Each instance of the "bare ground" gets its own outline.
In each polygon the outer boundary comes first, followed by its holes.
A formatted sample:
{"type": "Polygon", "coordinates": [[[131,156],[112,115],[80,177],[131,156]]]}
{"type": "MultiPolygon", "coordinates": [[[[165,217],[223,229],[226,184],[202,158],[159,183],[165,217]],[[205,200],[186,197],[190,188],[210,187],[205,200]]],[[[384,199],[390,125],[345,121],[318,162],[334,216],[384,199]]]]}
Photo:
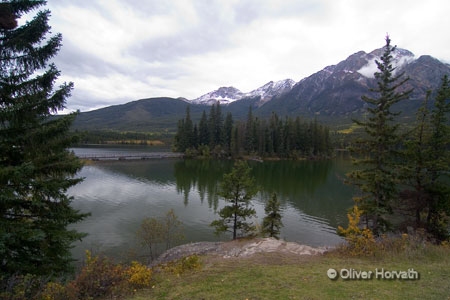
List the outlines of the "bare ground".
{"type": "Polygon", "coordinates": [[[316,248],[292,242],[288,242],[271,238],[257,238],[255,239],[242,239],[226,242],[200,242],[187,244],[175,247],[165,252],[152,263],[152,265],[156,265],[180,259],[184,257],[196,254],[197,255],[207,255],[210,257],[225,259],[236,258],[251,257],[256,254],[273,253],[286,254],[290,256],[312,256],[322,254],[330,250],[329,248],[319,247],[321,248],[316,248]]]}

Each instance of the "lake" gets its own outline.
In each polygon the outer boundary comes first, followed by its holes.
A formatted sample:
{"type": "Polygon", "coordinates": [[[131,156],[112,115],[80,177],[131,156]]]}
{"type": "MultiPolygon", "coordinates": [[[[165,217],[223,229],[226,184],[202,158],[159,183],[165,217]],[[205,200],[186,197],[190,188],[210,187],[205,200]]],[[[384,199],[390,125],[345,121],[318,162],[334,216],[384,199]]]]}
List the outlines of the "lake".
{"type": "MultiPolygon", "coordinates": [[[[232,162],[225,160],[150,159],[130,161],[100,161],[83,167],[77,176],[85,178],[83,182],[69,189],[68,194],[74,197],[72,206],[83,212],[91,212],[91,216],[71,227],[89,234],[82,242],[78,242],[73,250],[74,257],[78,259],[82,258],[86,249],[103,252],[114,257],[122,257],[139,249],[136,233],[143,219],[147,217],[163,217],[171,208],[183,223],[185,242],[229,240],[230,236],[215,236],[213,228],[208,225],[218,217],[217,211],[226,204],[217,194],[218,184],[224,174],[231,170],[232,162]]],[[[260,191],[252,201],[257,214],[256,222],[261,223],[264,216],[264,204],[275,191],[282,205],[283,225],[280,238],[312,246],[332,246],[343,241],[335,232],[337,225],[347,225],[346,211],[353,204],[352,200],[353,188],[342,183],[345,175],[351,168],[351,162],[343,156],[332,160],[320,161],[283,161],[249,162],[260,191]]],[[[156,151],[150,147],[128,147],[94,147],[73,149],[77,155],[109,152],[114,153],[156,151]]]]}

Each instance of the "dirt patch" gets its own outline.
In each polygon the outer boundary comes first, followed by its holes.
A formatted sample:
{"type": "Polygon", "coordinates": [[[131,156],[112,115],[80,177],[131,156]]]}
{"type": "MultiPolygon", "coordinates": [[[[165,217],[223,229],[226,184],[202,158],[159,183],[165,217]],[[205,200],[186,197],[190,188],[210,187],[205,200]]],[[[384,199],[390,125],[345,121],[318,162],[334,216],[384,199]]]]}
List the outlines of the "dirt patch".
{"type": "Polygon", "coordinates": [[[168,250],[159,257],[159,258],[151,264],[156,265],[167,262],[180,259],[187,256],[195,254],[200,255],[211,255],[225,259],[234,258],[250,257],[256,254],[263,253],[280,253],[299,256],[307,256],[323,254],[329,250],[329,248],[322,247],[316,248],[292,242],[288,242],[271,238],[260,238],[258,239],[246,239],[227,242],[201,242],[182,245],[168,250]]]}

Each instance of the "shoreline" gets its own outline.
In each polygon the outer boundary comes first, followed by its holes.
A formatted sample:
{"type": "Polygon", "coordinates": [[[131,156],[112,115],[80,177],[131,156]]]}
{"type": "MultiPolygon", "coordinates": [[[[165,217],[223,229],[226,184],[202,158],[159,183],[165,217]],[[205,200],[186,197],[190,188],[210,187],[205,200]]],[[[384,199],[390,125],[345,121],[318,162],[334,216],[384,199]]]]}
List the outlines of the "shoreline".
{"type": "Polygon", "coordinates": [[[259,253],[269,253],[273,252],[304,256],[311,256],[322,255],[335,248],[333,247],[313,247],[293,242],[289,242],[272,238],[254,238],[250,239],[240,239],[222,242],[198,242],[185,244],[174,247],[166,251],[150,264],[152,266],[163,264],[178,260],[191,255],[211,255],[225,259],[234,258],[250,257],[259,253]]]}

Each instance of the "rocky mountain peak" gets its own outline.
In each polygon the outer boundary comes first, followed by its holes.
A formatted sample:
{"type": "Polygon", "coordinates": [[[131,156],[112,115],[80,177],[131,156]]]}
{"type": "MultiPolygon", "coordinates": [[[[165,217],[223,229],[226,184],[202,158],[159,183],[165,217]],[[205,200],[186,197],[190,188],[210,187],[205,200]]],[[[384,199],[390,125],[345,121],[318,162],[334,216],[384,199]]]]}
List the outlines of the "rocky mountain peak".
{"type": "Polygon", "coordinates": [[[245,95],[239,89],[232,87],[221,87],[216,90],[203,95],[200,97],[193,100],[192,99],[192,103],[197,104],[201,104],[212,105],[218,102],[225,105],[240,99],[245,95]]]}
{"type": "Polygon", "coordinates": [[[275,81],[277,82],[271,81],[260,87],[250,92],[246,93],[241,92],[239,89],[232,87],[222,87],[212,92],[206,94],[196,99],[192,100],[192,103],[197,104],[201,104],[212,105],[218,102],[226,105],[238,100],[246,98],[253,98],[260,97],[260,103],[261,105],[269,100],[273,97],[290,91],[295,84],[295,81],[291,79],[284,79],[286,80],[275,81]]]}

